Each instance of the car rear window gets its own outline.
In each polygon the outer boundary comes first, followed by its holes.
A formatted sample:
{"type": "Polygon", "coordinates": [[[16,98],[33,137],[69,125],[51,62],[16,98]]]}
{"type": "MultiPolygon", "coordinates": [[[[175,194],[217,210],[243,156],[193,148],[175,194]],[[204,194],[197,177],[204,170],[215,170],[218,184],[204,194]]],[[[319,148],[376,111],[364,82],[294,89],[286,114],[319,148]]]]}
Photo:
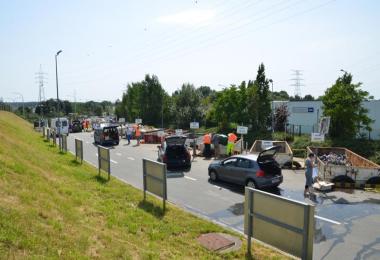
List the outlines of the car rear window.
{"type": "Polygon", "coordinates": [[[106,134],[117,133],[118,131],[116,127],[111,127],[113,128],[104,128],[103,132],[106,134]]]}

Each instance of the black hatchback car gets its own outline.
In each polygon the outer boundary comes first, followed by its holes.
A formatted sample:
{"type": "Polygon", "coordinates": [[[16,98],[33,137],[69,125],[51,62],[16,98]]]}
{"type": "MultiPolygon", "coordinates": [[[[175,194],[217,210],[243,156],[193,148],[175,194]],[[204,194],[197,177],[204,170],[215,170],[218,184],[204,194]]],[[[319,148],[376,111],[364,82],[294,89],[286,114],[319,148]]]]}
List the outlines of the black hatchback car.
{"type": "Polygon", "coordinates": [[[189,171],[191,168],[191,156],[185,144],[186,140],[186,136],[180,135],[170,136],[165,138],[165,142],[160,146],[158,146],[158,161],[161,162],[166,163],[168,170],[176,170],[189,171]]]}
{"type": "Polygon", "coordinates": [[[106,145],[118,145],[119,143],[119,135],[117,127],[117,125],[100,125],[94,128],[94,140],[95,144],[106,145]]]}
{"type": "Polygon", "coordinates": [[[272,147],[263,151],[258,155],[249,154],[245,155],[238,155],[230,157],[221,161],[217,161],[210,164],[208,168],[208,173],[211,181],[219,180],[260,189],[265,188],[277,187],[282,183],[283,179],[281,169],[274,157],[279,147],[272,147]]]}

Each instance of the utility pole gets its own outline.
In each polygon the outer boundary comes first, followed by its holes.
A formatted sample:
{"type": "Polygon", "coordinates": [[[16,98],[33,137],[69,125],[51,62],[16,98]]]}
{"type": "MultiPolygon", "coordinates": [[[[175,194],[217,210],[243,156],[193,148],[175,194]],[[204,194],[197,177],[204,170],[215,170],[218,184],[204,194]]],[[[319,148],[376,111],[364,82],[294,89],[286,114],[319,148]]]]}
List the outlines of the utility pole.
{"type": "Polygon", "coordinates": [[[46,77],[44,76],[48,73],[44,73],[42,69],[42,65],[40,65],[40,69],[39,72],[35,73],[37,82],[39,86],[38,105],[39,103],[40,109],[40,118],[39,123],[40,127],[41,122],[43,119],[43,109],[41,106],[42,102],[45,101],[45,95],[44,86],[46,82],[46,77]]]}
{"type": "Polygon", "coordinates": [[[301,97],[301,86],[306,86],[301,82],[305,80],[301,77],[303,76],[302,70],[292,70],[293,72],[292,76],[295,77],[290,80],[293,81],[293,85],[292,83],[291,86],[294,86],[294,96],[298,96],[301,97]]]}
{"type": "Polygon", "coordinates": [[[269,81],[271,84],[272,89],[271,93],[272,105],[271,119],[272,133],[274,133],[274,99],[273,84],[273,80],[271,79],[269,79],[269,81]]]}

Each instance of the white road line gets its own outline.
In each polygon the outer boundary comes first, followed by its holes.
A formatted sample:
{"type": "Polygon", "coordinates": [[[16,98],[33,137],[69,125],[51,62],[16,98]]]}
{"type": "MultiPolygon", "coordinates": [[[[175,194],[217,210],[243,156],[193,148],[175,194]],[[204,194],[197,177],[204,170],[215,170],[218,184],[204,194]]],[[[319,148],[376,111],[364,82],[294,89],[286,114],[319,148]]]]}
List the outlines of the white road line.
{"type": "Polygon", "coordinates": [[[113,163],[118,164],[118,162],[111,159],[110,161],[113,163]]]}
{"type": "Polygon", "coordinates": [[[86,144],[90,144],[90,142],[88,141],[86,141],[86,144]]]}
{"type": "Polygon", "coordinates": [[[118,156],[122,156],[122,154],[118,152],[115,154],[118,156]]]}
{"type": "Polygon", "coordinates": [[[196,179],[188,176],[184,176],[184,178],[194,181],[196,181],[196,179]]]}
{"type": "Polygon", "coordinates": [[[127,159],[131,160],[135,160],[135,158],[131,157],[127,157],[127,159]]]}
{"type": "Polygon", "coordinates": [[[98,157],[98,153],[95,153],[96,157],[98,157]]]}
{"type": "Polygon", "coordinates": [[[318,219],[328,222],[333,223],[331,224],[341,225],[341,223],[330,219],[315,215],[315,218],[318,219]]]}
{"type": "Polygon", "coordinates": [[[222,189],[223,188],[216,185],[214,185],[212,186],[218,189],[222,189]]]}

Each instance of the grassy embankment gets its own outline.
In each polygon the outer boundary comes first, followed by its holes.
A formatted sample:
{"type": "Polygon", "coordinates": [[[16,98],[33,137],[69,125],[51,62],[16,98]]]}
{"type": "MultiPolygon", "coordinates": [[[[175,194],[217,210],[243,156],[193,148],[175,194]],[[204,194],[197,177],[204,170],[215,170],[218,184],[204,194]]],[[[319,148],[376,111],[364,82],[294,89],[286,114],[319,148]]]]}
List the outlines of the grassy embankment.
{"type": "MultiPolygon", "coordinates": [[[[216,225],[196,217],[170,205],[164,216],[160,209],[160,201],[150,196],[148,200],[153,203],[142,203],[142,192],[114,178],[108,183],[97,177],[97,170],[88,164],[78,165],[71,154],[60,154],[57,149],[43,140],[39,133],[34,132],[31,125],[13,114],[0,111],[0,258],[101,258],[130,258],[134,259],[157,258],[165,259],[172,258],[182,259],[227,258],[245,258],[245,244],[240,251],[221,256],[203,249],[195,239],[201,234],[214,231],[232,233],[216,225]]],[[[254,253],[257,258],[284,258],[277,253],[254,243],[254,253]]]]}

